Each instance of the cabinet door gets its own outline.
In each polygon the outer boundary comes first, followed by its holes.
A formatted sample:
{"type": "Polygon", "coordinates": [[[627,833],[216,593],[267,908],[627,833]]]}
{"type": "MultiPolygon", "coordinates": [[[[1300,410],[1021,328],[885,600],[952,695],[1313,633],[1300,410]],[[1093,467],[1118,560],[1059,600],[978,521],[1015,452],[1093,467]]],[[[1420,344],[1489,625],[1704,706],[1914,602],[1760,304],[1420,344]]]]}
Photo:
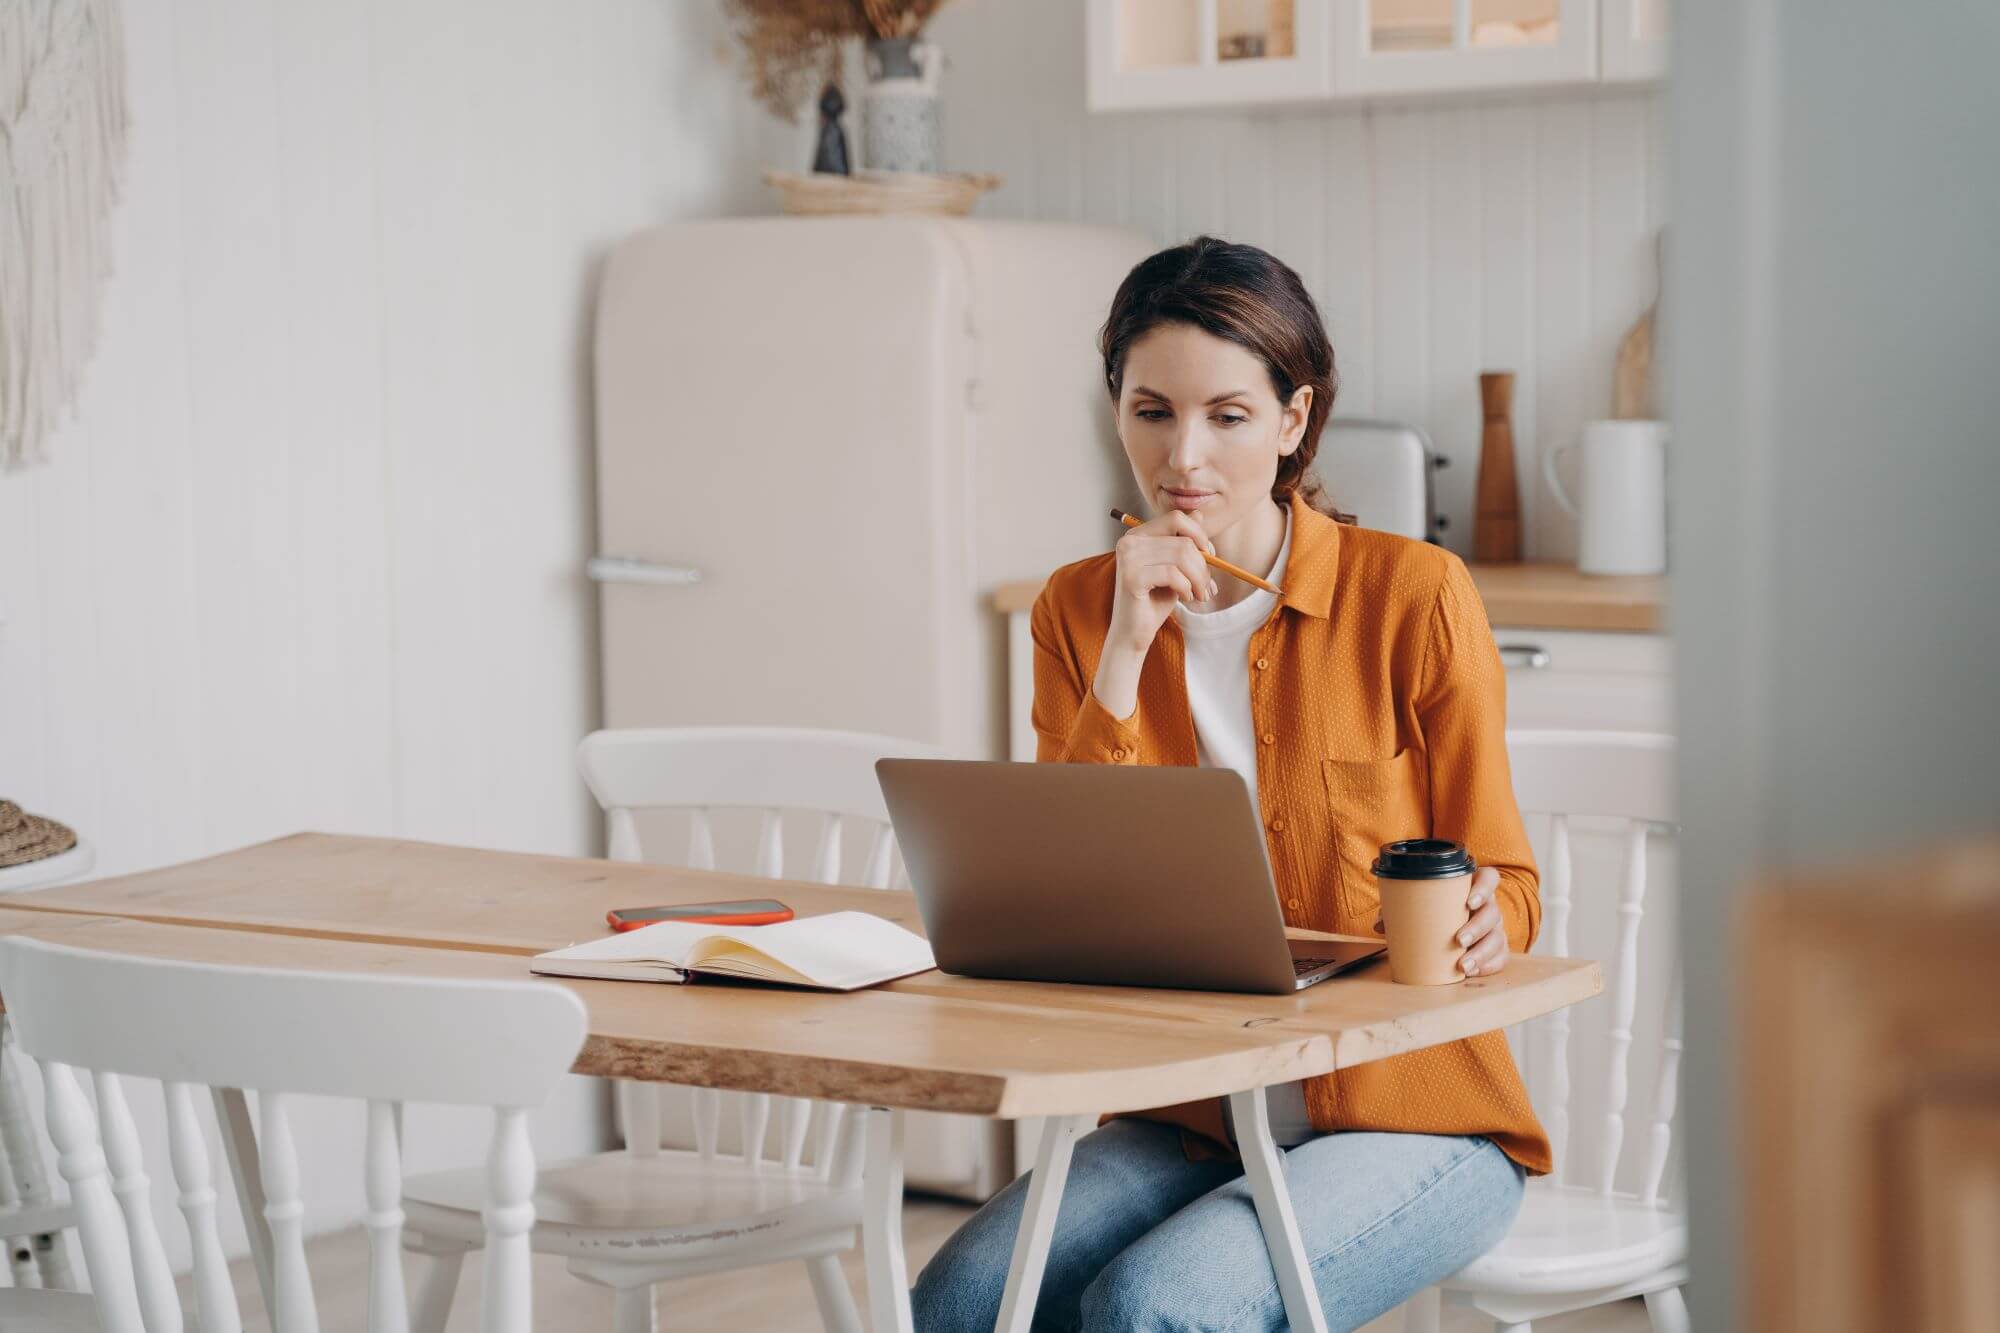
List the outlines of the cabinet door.
{"type": "Polygon", "coordinates": [[[1326,97],[1329,92],[1327,0],[1088,0],[1088,105],[1094,111],[1299,101],[1326,97]]]}
{"type": "Polygon", "coordinates": [[[1637,82],[1660,78],[1665,74],[1668,25],[1667,0],[1603,0],[1600,58],[1600,75],[1605,82],[1637,82]]]}
{"type": "Polygon", "coordinates": [[[1507,721],[1511,728],[1582,729],[1672,732],[1671,657],[1666,637],[1654,634],[1557,631],[1506,627],[1493,631],[1507,672],[1507,721]]]}
{"type": "Polygon", "coordinates": [[[1337,96],[1462,91],[1589,82],[1597,78],[1597,0],[1332,0],[1332,84],[1337,96]]]}

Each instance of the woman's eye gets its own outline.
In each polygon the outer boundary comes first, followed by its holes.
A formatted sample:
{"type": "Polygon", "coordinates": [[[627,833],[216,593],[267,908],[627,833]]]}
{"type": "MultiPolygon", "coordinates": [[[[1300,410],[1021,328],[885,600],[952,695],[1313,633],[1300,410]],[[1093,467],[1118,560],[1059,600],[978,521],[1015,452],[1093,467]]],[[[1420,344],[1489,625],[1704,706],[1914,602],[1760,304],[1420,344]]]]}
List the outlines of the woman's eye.
{"type": "Polygon", "coordinates": [[[1234,426],[1242,424],[1248,420],[1247,416],[1236,414],[1222,414],[1213,418],[1218,424],[1226,426],[1234,426]]]}
{"type": "Polygon", "coordinates": [[[1165,410],[1154,408],[1146,408],[1137,410],[1136,415],[1143,420],[1152,421],[1166,420],[1169,414],[1165,410]]]}

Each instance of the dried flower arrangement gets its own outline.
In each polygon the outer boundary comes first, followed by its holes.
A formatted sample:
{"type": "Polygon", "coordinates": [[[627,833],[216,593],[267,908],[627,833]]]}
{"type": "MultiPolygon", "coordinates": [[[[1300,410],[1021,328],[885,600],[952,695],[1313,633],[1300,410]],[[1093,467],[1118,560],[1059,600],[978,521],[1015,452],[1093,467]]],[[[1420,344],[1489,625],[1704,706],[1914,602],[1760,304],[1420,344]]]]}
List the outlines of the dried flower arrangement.
{"type": "Polygon", "coordinates": [[[745,55],[751,91],[756,100],[787,122],[795,122],[799,108],[828,84],[840,84],[842,47],[845,40],[914,38],[946,0],[727,0],[731,23],[745,55]]]}

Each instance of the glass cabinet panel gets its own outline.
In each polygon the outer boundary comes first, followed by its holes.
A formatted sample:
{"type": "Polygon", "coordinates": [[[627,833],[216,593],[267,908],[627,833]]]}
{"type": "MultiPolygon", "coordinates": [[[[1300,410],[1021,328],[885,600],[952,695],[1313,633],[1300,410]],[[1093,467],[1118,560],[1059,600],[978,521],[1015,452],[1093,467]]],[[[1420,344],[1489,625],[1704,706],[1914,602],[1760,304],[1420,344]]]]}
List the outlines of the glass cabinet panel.
{"type": "Polygon", "coordinates": [[[1296,51],[1292,0],[1217,0],[1217,58],[1221,61],[1256,59],[1289,59],[1296,51]]]}
{"type": "Polygon", "coordinates": [[[1559,0],[1472,0],[1469,40],[1472,47],[1500,47],[1556,43],[1560,29],[1559,0]]]}
{"type": "Polygon", "coordinates": [[[1381,53],[1450,49],[1454,43],[1454,0],[1376,0],[1368,6],[1370,51],[1381,53]]]}
{"type": "Polygon", "coordinates": [[[1119,6],[1117,67],[1123,71],[1200,65],[1201,0],[1116,0],[1119,6]]]}

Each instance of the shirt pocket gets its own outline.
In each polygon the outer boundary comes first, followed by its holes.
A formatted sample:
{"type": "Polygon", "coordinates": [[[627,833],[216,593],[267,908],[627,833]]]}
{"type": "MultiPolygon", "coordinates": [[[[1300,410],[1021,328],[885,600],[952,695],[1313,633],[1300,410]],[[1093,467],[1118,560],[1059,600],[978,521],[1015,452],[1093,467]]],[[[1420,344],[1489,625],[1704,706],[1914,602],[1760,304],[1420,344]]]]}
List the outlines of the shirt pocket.
{"type": "Polygon", "coordinates": [[[1365,934],[1371,932],[1379,900],[1371,867],[1382,843],[1429,836],[1429,806],[1426,769],[1420,751],[1408,747],[1389,759],[1323,760],[1322,768],[1333,834],[1339,920],[1334,929],[1341,932],[1365,934]]]}

